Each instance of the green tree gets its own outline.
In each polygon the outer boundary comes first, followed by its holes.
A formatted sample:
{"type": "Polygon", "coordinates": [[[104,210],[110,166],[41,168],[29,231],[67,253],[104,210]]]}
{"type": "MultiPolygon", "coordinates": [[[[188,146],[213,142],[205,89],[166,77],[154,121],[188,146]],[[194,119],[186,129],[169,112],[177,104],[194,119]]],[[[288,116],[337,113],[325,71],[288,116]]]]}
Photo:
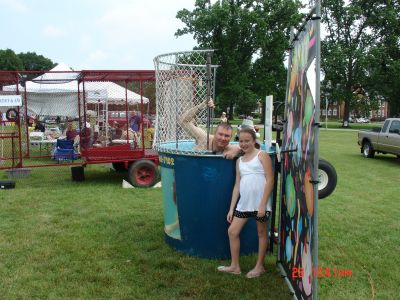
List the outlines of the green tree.
{"type": "Polygon", "coordinates": [[[46,71],[52,69],[56,64],[49,59],[44,57],[43,55],[39,55],[34,52],[29,52],[25,53],[20,53],[17,55],[20,59],[22,61],[24,68],[24,70],[33,71],[46,71]]]}
{"type": "Polygon", "coordinates": [[[11,71],[23,70],[23,64],[20,58],[16,55],[14,51],[10,49],[5,49],[7,50],[0,50],[0,70],[11,71]]]}
{"type": "Polygon", "coordinates": [[[216,84],[216,102],[221,109],[229,108],[231,119],[234,106],[238,113],[249,114],[256,107],[258,99],[263,99],[266,95],[281,92],[286,83],[286,72],[283,64],[285,51],[288,45],[289,28],[300,20],[298,9],[301,5],[299,1],[279,0],[261,0],[257,1],[245,0],[221,0],[211,4],[210,0],[197,0],[193,11],[183,9],[177,13],[177,17],[185,24],[184,28],[177,30],[176,37],[192,33],[198,44],[198,49],[216,49],[213,58],[213,63],[220,65],[217,73],[216,84]]]}
{"type": "Polygon", "coordinates": [[[390,107],[389,111],[392,116],[400,115],[400,86],[397,81],[400,77],[400,45],[399,41],[400,31],[400,6],[399,1],[380,1],[377,5],[379,8],[371,20],[371,26],[378,38],[378,42],[370,49],[367,59],[368,75],[368,79],[366,84],[370,90],[374,90],[375,94],[379,99],[383,99],[389,103],[390,107]]]}
{"type": "Polygon", "coordinates": [[[393,52],[393,47],[398,49],[399,44],[398,39],[398,9],[396,16],[395,1],[398,8],[398,1],[371,0],[373,1],[361,0],[344,1],[340,0],[322,0],[322,20],[327,32],[325,39],[321,42],[321,68],[325,75],[322,90],[328,92],[336,100],[345,104],[343,124],[347,124],[351,110],[368,111],[377,107],[378,100],[382,98],[391,98],[398,93],[397,85],[393,85],[393,75],[399,74],[396,68],[396,64],[388,64],[384,61],[388,56],[388,52],[393,52]],[[357,91],[360,87],[363,91],[362,98],[357,91]],[[386,84],[381,84],[383,79],[386,84]],[[394,24],[396,29],[392,29],[394,24]]]}

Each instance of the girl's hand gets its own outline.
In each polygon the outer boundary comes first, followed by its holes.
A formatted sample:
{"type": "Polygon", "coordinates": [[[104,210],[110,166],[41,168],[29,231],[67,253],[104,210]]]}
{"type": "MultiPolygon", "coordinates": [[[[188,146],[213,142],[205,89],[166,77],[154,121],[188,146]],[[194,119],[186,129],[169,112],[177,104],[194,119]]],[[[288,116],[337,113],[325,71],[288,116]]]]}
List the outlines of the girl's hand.
{"type": "Polygon", "coordinates": [[[227,219],[228,223],[231,223],[233,219],[233,212],[234,211],[230,210],[227,215],[227,219]]]}
{"type": "Polygon", "coordinates": [[[257,213],[257,217],[260,218],[264,217],[266,214],[266,213],[265,209],[260,209],[260,207],[257,213]]]}

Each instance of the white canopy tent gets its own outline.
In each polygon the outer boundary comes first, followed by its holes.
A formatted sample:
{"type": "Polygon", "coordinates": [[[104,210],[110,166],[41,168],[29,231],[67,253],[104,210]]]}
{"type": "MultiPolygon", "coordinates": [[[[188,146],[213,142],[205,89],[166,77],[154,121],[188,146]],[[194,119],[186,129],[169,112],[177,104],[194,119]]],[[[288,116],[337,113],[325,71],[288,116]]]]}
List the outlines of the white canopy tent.
{"type": "MultiPolygon", "coordinates": [[[[78,116],[78,82],[79,72],[71,72],[70,68],[64,64],[60,63],[50,71],[54,73],[46,73],[31,80],[25,82],[24,87],[19,85],[19,92],[23,95],[25,88],[27,95],[27,107],[29,113],[38,115],[59,116],[65,116],[74,117],[78,116]]],[[[144,104],[149,102],[149,99],[140,95],[113,82],[108,81],[100,82],[85,82],[84,87],[86,103],[105,104],[106,108],[110,104],[125,105],[127,96],[128,105],[141,103],[142,99],[144,104]]],[[[2,91],[16,92],[16,85],[4,86],[2,91]]],[[[81,102],[83,97],[83,83],[79,83],[79,91],[81,94],[81,102]]]]}

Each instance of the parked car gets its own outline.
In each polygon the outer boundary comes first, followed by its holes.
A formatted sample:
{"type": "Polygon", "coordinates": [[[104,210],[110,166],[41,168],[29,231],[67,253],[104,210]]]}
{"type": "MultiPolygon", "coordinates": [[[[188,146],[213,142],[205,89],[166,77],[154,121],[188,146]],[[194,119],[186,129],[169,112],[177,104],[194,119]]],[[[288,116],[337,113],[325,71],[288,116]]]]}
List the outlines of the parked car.
{"type": "Polygon", "coordinates": [[[361,152],[364,157],[370,158],[374,157],[375,153],[392,154],[397,155],[400,159],[400,118],[388,118],[384,123],[382,128],[375,128],[371,130],[360,130],[358,133],[358,143],[361,147],[361,152]]]}
{"type": "Polygon", "coordinates": [[[357,123],[368,123],[371,121],[369,119],[361,117],[362,118],[356,118],[355,121],[357,123]]]}

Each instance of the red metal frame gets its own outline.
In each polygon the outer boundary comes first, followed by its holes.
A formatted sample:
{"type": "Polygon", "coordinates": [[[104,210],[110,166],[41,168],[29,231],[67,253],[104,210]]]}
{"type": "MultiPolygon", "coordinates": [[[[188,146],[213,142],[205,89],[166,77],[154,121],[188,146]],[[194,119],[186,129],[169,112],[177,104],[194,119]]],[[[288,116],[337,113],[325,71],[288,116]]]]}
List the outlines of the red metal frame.
{"type": "MultiPolygon", "coordinates": [[[[82,128],[86,121],[86,111],[85,82],[91,81],[95,82],[110,81],[121,81],[125,82],[125,103],[126,121],[129,125],[128,92],[128,82],[139,82],[140,87],[141,135],[142,148],[132,149],[127,138],[127,143],[122,145],[118,145],[96,148],[81,149],[81,157],[84,161],[84,164],[94,164],[118,162],[124,162],[127,167],[131,162],[143,159],[152,160],[157,166],[159,162],[157,153],[150,149],[145,149],[144,125],[143,118],[144,114],[143,95],[143,83],[147,81],[155,81],[155,71],[153,70],[91,70],[84,70],[80,71],[0,71],[0,85],[17,84],[17,94],[19,94],[18,85],[22,74],[55,73],[79,73],[77,86],[78,100],[79,127],[82,128]],[[80,91],[80,87],[79,83],[82,83],[82,91],[80,91]],[[83,111],[80,109],[83,104],[83,111]]],[[[82,162],[53,163],[44,165],[24,165],[22,154],[20,119],[18,122],[19,156],[20,161],[16,167],[18,168],[27,167],[64,166],[68,165],[82,165],[82,162]]],[[[27,110],[28,104],[26,87],[23,92],[25,97],[24,104],[25,108],[24,115],[26,120],[28,119],[28,114],[27,110]]],[[[26,121],[26,134],[27,141],[29,141],[28,124],[26,121]]],[[[28,146],[28,154],[29,152],[29,142],[27,142],[28,146]]]]}

